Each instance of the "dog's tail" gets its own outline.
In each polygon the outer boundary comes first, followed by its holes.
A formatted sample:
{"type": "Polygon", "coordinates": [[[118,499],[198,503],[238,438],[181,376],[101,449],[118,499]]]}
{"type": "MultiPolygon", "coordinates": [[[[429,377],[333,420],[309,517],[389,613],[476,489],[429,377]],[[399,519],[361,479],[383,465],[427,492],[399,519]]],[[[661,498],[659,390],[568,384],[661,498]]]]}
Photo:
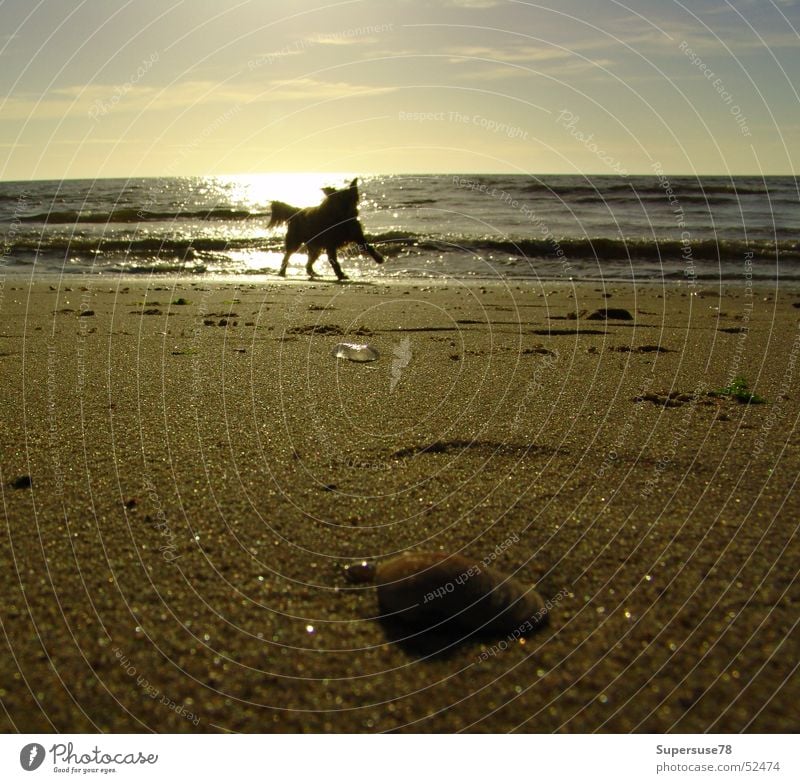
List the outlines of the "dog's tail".
{"type": "Polygon", "coordinates": [[[301,209],[279,201],[271,201],[271,216],[268,228],[288,222],[296,213],[301,209]]]}

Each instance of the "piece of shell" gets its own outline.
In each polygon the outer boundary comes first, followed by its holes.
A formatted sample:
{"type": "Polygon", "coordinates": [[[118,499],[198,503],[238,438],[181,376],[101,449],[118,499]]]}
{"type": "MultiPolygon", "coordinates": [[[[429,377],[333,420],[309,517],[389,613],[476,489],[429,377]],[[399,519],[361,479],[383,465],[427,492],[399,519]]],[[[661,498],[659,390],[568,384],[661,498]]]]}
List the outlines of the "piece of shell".
{"type": "Polygon", "coordinates": [[[547,615],[545,603],[533,589],[527,588],[514,579],[494,569],[459,555],[449,555],[445,553],[417,551],[406,553],[377,565],[374,574],[380,608],[386,620],[394,620],[421,630],[447,624],[469,633],[496,633],[525,635],[544,622],[547,615]]]}
{"type": "Polygon", "coordinates": [[[351,361],[360,363],[376,361],[379,357],[377,350],[368,344],[344,343],[339,343],[333,348],[332,355],[336,358],[347,359],[351,361]]]}

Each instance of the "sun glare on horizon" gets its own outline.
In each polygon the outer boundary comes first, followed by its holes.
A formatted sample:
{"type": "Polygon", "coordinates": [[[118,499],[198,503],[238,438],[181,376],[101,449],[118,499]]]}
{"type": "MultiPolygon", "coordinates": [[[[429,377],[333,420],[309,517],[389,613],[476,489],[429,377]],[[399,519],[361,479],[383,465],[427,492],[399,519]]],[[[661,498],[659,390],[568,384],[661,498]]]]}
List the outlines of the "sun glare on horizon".
{"type": "Polygon", "coordinates": [[[343,187],[357,175],[350,173],[310,172],[282,173],[255,173],[217,176],[210,179],[223,189],[228,201],[250,207],[252,211],[262,209],[273,200],[280,200],[299,207],[312,206],[318,204],[323,196],[322,187],[343,187]]]}

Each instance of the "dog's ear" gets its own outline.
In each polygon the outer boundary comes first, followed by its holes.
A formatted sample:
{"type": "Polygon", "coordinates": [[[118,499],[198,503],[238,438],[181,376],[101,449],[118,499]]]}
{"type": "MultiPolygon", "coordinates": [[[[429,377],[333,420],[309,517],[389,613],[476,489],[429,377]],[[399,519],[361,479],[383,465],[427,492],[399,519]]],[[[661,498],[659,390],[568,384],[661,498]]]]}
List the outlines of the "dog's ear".
{"type": "Polygon", "coordinates": [[[357,178],[355,178],[351,181],[350,186],[351,189],[356,189],[357,187],[357,178]]]}
{"type": "Polygon", "coordinates": [[[336,189],[332,187],[321,187],[322,191],[324,192],[326,196],[329,196],[336,192],[336,189]]]}

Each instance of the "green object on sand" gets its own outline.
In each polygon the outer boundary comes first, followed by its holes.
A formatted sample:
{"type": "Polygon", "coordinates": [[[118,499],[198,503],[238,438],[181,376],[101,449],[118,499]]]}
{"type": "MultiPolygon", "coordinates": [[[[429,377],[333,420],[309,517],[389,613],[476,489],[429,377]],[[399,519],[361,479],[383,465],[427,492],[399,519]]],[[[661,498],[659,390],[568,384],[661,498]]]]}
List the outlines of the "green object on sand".
{"type": "Polygon", "coordinates": [[[763,404],[767,402],[766,398],[761,397],[750,390],[747,382],[744,377],[738,376],[729,385],[721,389],[709,392],[710,395],[716,397],[727,397],[735,400],[741,404],[763,404]]]}

